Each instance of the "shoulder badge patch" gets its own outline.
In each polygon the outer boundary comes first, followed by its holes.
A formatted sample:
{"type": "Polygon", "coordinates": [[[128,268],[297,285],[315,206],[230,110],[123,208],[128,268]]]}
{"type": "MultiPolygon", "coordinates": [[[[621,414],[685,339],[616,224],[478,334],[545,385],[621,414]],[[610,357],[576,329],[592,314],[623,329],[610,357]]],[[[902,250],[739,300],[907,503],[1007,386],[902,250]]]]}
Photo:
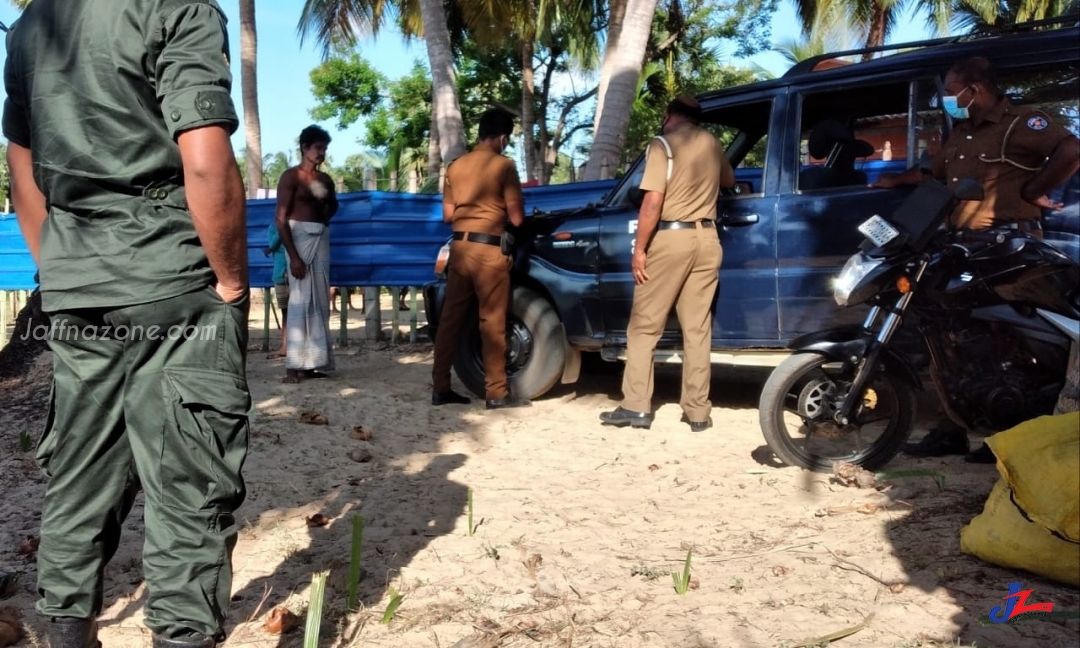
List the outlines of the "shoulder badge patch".
{"type": "Polygon", "coordinates": [[[1048,121],[1043,117],[1035,115],[1029,118],[1026,123],[1029,129],[1037,131],[1041,131],[1048,127],[1048,121]]]}

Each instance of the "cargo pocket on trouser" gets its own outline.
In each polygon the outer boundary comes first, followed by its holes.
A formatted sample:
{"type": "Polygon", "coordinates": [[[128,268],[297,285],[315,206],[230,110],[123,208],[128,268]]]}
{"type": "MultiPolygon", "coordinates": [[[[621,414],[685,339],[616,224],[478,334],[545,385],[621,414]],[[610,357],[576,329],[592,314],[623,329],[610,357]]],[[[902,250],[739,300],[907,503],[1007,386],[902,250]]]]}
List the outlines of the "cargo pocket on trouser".
{"type": "Polygon", "coordinates": [[[46,419],[35,449],[35,462],[47,477],[52,478],[52,473],[49,468],[50,460],[55,452],[57,445],[57,440],[55,430],[56,408],[55,403],[56,393],[55,378],[50,386],[46,419]]]}
{"type": "Polygon", "coordinates": [[[228,373],[188,368],[164,368],[162,391],[165,402],[164,432],[161,461],[162,500],[165,505],[182,510],[231,513],[243,502],[246,492],[241,472],[248,448],[250,396],[244,378],[228,373]]]}
{"type": "Polygon", "coordinates": [[[182,638],[193,632],[209,636],[221,636],[232,583],[231,555],[237,535],[234,512],[245,499],[245,487],[241,473],[248,449],[250,396],[244,378],[231,373],[185,367],[164,367],[161,387],[164,409],[159,470],[160,506],[148,496],[144,561],[150,593],[146,605],[146,623],[151,630],[170,638],[182,638]]]}

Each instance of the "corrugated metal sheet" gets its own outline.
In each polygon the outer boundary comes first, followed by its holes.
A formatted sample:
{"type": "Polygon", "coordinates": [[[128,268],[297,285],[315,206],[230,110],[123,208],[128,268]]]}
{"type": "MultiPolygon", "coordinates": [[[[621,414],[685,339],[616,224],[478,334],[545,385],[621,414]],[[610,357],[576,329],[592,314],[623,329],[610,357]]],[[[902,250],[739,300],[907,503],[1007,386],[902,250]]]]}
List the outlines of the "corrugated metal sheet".
{"type": "MultiPolygon", "coordinates": [[[[441,220],[441,195],[380,192],[361,192],[340,195],[341,208],[331,224],[331,284],[342,286],[417,286],[432,281],[435,256],[450,234],[450,228],[441,220]]],[[[0,216],[0,290],[29,290],[36,288],[33,279],[35,267],[23,240],[14,215],[0,216]]],[[[530,214],[536,209],[547,211],[573,207],[599,201],[617,182],[613,180],[524,188],[526,214],[530,214]]],[[[249,200],[248,205],[248,246],[252,288],[272,287],[272,259],[264,255],[268,225],[274,221],[275,200],[249,200]]]]}

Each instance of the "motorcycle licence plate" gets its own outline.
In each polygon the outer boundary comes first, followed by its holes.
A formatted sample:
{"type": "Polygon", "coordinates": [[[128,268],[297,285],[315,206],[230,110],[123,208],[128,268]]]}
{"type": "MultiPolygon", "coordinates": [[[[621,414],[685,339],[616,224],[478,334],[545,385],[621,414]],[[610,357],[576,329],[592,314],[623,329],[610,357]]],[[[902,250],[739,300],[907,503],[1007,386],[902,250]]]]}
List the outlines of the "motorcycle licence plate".
{"type": "Polygon", "coordinates": [[[899,231],[878,215],[875,215],[858,226],[858,231],[866,236],[875,246],[882,247],[892,240],[899,236],[899,231]]]}

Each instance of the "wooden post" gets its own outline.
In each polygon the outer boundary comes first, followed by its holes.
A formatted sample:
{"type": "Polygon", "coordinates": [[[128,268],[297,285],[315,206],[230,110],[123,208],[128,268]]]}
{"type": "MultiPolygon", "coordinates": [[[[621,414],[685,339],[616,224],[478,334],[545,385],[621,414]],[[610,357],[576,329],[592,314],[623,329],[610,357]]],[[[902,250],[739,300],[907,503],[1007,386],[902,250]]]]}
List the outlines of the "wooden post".
{"type": "Polygon", "coordinates": [[[417,298],[416,287],[411,287],[410,290],[411,301],[410,316],[410,342],[417,343],[417,327],[418,321],[417,298]]]}
{"type": "Polygon", "coordinates": [[[391,337],[391,344],[396,345],[400,336],[400,312],[397,306],[398,296],[398,287],[391,287],[387,289],[391,291],[392,310],[391,323],[392,328],[391,337]]]}
{"type": "Polygon", "coordinates": [[[418,175],[417,171],[414,169],[409,171],[408,188],[408,193],[415,193],[418,191],[419,185],[418,175]]]}
{"type": "Polygon", "coordinates": [[[389,172],[389,183],[390,191],[394,192],[398,191],[398,174],[397,170],[393,170],[389,172]]]}
{"type": "Polygon", "coordinates": [[[6,331],[8,324],[8,293],[5,291],[0,291],[0,349],[6,344],[6,331]]]}
{"type": "MultiPolygon", "coordinates": [[[[264,314],[263,339],[262,350],[265,352],[269,352],[270,348],[270,340],[269,325],[271,310],[271,291],[268,287],[263,289],[264,309],[264,314]]],[[[282,325],[283,329],[285,325],[283,321],[282,325]]]]}
{"type": "Polygon", "coordinates": [[[363,182],[365,191],[375,191],[377,187],[375,173],[374,169],[368,168],[364,170],[364,177],[363,182]]]}
{"type": "Polygon", "coordinates": [[[350,288],[346,287],[339,290],[339,297],[341,302],[339,307],[340,315],[340,323],[339,348],[344,348],[348,346],[348,333],[347,329],[348,313],[348,308],[351,302],[349,294],[350,288]]]}
{"type": "Polygon", "coordinates": [[[381,327],[380,289],[377,287],[365,287],[364,290],[365,313],[364,311],[365,325],[365,339],[372,341],[377,341],[380,339],[381,327]]]}

